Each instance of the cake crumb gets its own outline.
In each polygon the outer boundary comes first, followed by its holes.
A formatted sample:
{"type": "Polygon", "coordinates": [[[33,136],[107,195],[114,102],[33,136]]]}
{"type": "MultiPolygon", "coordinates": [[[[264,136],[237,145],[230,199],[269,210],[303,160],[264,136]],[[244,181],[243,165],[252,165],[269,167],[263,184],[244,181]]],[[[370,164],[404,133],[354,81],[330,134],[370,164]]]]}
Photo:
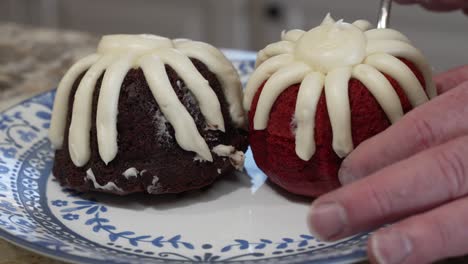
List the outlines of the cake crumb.
{"type": "Polygon", "coordinates": [[[161,184],[159,182],[159,177],[155,175],[156,176],[153,176],[152,184],[147,187],[147,192],[150,194],[156,194],[161,193],[161,188],[162,190],[161,184]]]}
{"type": "Polygon", "coordinates": [[[139,172],[136,168],[132,167],[128,169],[121,174],[127,179],[129,179],[131,177],[138,177],[139,173],[139,172]]]}
{"type": "Polygon", "coordinates": [[[199,163],[206,162],[206,160],[204,158],[197,154],[194,158],[195,163],[196,162],[201,162],[199,163]]]}
{"type": "MultiPolygon", "coordinates": [[[[220,157],[228,157],[230,161],[234,168],[240,171],[242,171],[244,167],[245,158],[245,154],[241,151],[237,151],[233,146],[229,146],[220,144],[216,146],[212,149],[213,153],[214,153],[220,157]]],[[[224,162],[225,158],[223,158],[224,162]]]]}

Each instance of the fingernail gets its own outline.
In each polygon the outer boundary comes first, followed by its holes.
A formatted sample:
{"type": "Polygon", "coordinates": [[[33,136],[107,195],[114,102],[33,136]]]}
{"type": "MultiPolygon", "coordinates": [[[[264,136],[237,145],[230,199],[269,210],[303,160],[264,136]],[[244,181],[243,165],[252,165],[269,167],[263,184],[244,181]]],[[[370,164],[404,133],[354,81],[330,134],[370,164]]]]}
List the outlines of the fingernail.
{"type": "Polygon", "coordinates": [[[388,231],[386,232],[378,233],[371,238],[371,248],[376,259],[379,264],[396,264],[401,263],[410,255],[412,248],[411,242],[408,237],[401,233],[397,231],[388,231]]]}
{"type": "Polygon", "coordinates": [[[329,240],[333,238],[338,236],[344,230],[347,220],[345,209],[339,204],[335,202],[328,202],[324,203],[318,204],[313,204],[310,209],[308,222],[309,226],[310,232],[322,240],[329,240]]]}
{"type": "Polygon", "coordinates": [[[349,168],[346,164],[347,163],[346,160],[344,160],[338,172],[338,176],[339,180],[342,185],[346,185],[351,183],[355,181],[356,180],[349,168]]]}

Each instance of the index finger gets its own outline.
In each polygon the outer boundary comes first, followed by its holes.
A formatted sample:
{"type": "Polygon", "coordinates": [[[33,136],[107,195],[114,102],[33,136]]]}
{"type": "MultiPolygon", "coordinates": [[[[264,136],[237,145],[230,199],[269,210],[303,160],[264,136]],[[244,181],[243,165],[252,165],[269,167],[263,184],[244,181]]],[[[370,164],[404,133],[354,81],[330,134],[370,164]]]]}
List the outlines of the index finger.
{"type": "Polygon", "coordinates": [[[354,183],[320,197],[314,201],[310,210],[309,223],[312,232],[323,240],[335,240],[364,231],[368,231],[384,224],[393,222],[399,219],[434,208],[446,202],[465,196],[468,192],[468,162],[465,158],[468,154],[468,135],[423,152],[417,155],[388,167],[354,183]]]}
{"type": "Polygon", "coordinates": [[[434,80],[436,84],[439,95],[440,94],[444,93],[456,87],[462,83],[466,81],[468,81],[468,65],[464,65],[466,66],[461,66],[450,70],[440,74],[434,77],[434,80]]]}

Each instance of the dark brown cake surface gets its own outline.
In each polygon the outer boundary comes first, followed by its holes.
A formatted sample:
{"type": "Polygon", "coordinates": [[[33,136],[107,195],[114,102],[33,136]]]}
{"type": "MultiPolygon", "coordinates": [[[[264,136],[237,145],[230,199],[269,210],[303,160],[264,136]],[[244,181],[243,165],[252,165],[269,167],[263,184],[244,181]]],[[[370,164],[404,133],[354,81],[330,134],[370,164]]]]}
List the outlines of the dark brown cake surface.
{"type": "MultiPolygon", "coordinates": [[[[53,173],[61,184],[70,188],[81,191],[96,191],[109,192],[121,195],[139,192],[145,192],[153,194],[172,193],[178,193],[207,186],[223,175],[231,172],[235,169],[229,157],[221,157],[213,153],[213,162],[199,160],[194,152],[183,150],[176,141],[174,130],[170,123],[166,120],[149,88],[141,69],[132,69],[127,74],[122,85],[119,98],[117,122],[118,140],[118,152],[116,158],[106,165],[101,159],[98,150],[96,127],[96,111],[102,77],[98,81],[95,88],[92,105],[91,150],[91,158],[84,167],[76,167],[70,157],[68,145],[68,130],[71,120],[71,109],[73,105],[74,96],[83,75],[75,81],[70,95],[66,129],[64,136],[64,147],[56,151],[53,173]]],[[[214,74],[202,63],[195,59],[191,59],[196,68],[209,83],[215,92],[220,102],[225,125],[225,133],[218,130],[208,130],[205,120],[198,106],[197,102],[182,80],[172,68],[166,65],[166,71],[172,86],[179,99],[194,119],[200,134],[206,141],[211,150],[218,145],[233,146],[236,150],[245,151],[247,147],[247,132],[234,126],[228,111],[229,106],[223,93],[220,83],[214,74]]]]}

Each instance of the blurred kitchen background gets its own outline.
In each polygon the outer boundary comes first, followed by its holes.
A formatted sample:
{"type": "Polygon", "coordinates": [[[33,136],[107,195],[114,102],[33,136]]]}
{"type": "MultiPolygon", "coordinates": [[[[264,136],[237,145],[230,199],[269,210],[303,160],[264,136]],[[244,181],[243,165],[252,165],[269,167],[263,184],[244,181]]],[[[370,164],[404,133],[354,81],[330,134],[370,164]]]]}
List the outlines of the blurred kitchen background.
{"type": "MultiPolygon", "coordinates": [[[[42,27],[77,30],[99,34],[122,33],[152,33],[170,37],[184,37],[209,42],[220,47],[253,50],[257,50],[278,39],[282,30],[295,28],[308,29],[317,25],[329,11],[336,18],[343,18],[347,21],[363,18],[375,22],[379,0],[78,0],[0,0],[0,20],[42,27]]],[[[437,71],[441,71],[451,67],[468,63],[468,17],[459,12],[443,13],[428,12],[417,6],[402,6],[394,4],[392,19],[392,26],[404,32],[427,55],[437,71]]]]}

